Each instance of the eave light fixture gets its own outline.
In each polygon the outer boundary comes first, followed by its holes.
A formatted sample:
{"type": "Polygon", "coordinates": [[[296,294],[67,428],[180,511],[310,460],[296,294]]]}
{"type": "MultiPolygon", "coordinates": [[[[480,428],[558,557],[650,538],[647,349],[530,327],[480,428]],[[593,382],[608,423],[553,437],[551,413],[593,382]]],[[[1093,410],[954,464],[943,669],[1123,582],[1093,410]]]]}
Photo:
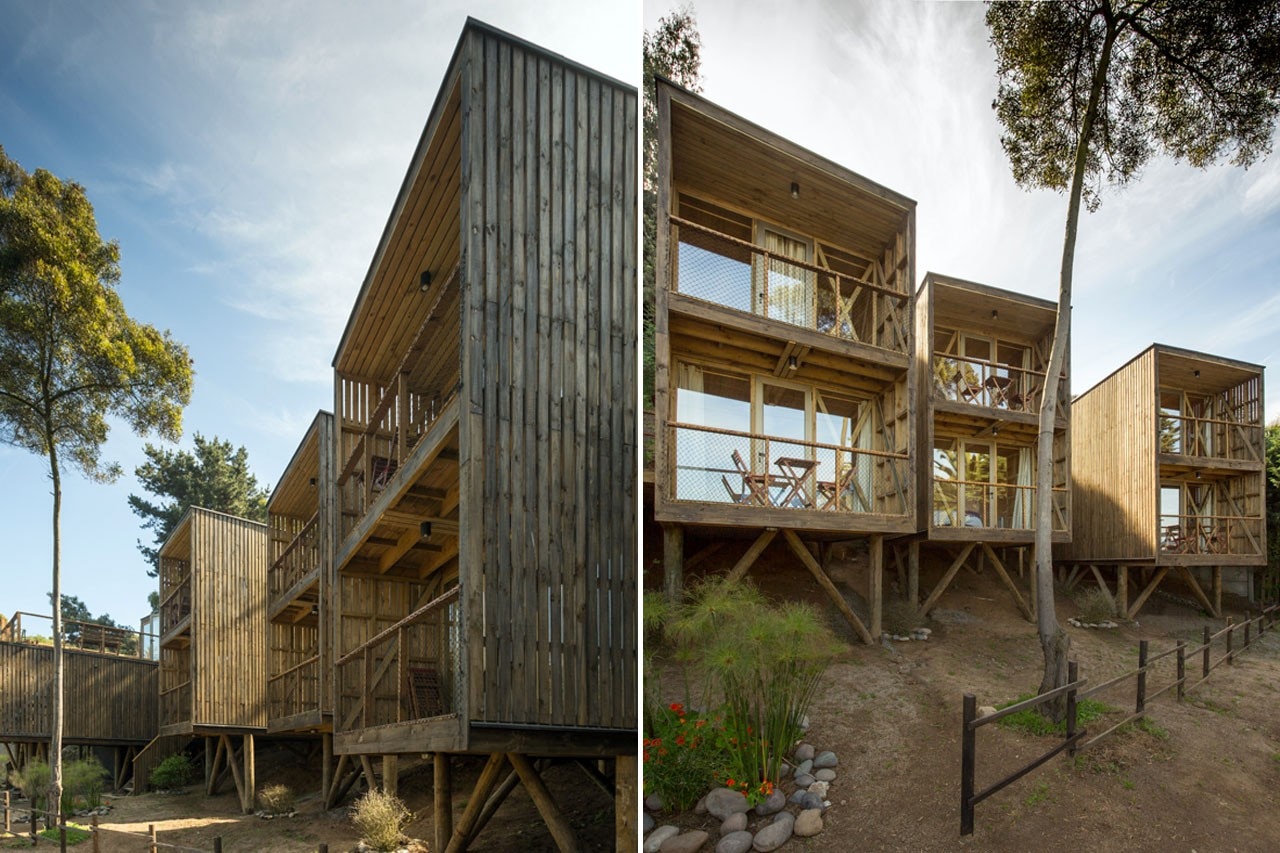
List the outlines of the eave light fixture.
{"type": "Polygon", "coordinates": [[[993,309],[991,313],[991,317],[992,321],[998,320],[998,309],[993,309]]]}
{"type": "Polygon", "coordinates": [[[798,358],[794,355],[788,356],[788,370],[793,371],[798,370],[798,358]]]}
{"type": "Polygon", "coordinates": [[[419,526],[421,538],[425,539],[431,536],[432,530],[432,523],[428,521],[422,521],[419,526]]]}
{"type": "Polygon", "coordinates": [[[420,274],[419,283],[419,291],[425,293],[429,288],[432,280],[432,276],[430,270],[425,270],[420,274]]]}
{"type": "Polygon", "coordinates": [[[800,196],[800,186],[798,182],[793,181],[790,185],[790,194],[793,199],[798,199],[800,196]]]}

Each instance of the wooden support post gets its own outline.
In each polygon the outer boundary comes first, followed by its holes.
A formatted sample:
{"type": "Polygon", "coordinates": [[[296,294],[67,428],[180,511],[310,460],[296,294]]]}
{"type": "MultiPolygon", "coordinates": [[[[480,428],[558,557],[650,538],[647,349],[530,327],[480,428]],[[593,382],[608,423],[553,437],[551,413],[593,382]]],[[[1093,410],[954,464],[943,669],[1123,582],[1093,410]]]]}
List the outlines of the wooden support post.
{"type": "Polygon", "coordinates": [[[1222,587],[1222,573],[1221,566],[1212,566],[1212,573],[1213,596],[1214,600],[1213,614],[1216,618],[1221,615],[1222,587]]]}
{"type": "Polygon", "coordinates": [[[508,753],[507,758],[517,772],[524,787],[540,813],[561,853],[577,853],[580,847],[570,824],[556,804],[537,771],[529,762],[528,757],[520,753],[508,753]]]}
{"type": "Polygon", "coordinates": [[[1209,613],[1216,618],[1220,615],[1220,612],[1209,599],[1188,567],[1184,566],[1177,566],[1192,592],[1209,613]]]}
{"type": "MultiPolygon", "coordinates": [[[[4,805],[4,815],[3,824],[5,833],[10,834],[12,829],[11,818],[11,798],[10,791],[3,791],[4,805]]],[[[96,822],[96,814],[95,819],[96,822]]]]}
{"type": "Polygon", "coordinates": [[[206,796],[211,795],[210,787],[212,784],[214,769],[213,765],[216,757],[217,748],[213,737],[205,736],[203,739],[204,745],[203,758],[205,782],[206,786],[206,796]]]}
{"type": "Polygon", "coordinates": [[[664,543],[663,550],[664,587],[666,597],[672,602],[680,602],[683,594],[683,548],[684,532],[683,527],[677,524],[666,524],[662,526],[664,543]]]}
{"type": "Polygon", "coordinates": [[[773,540],[778,532],[776,528],[768,528],[761,533],[744,554],[731,569],[726,576],[727,580],[734,581],[741,579],[755,562],[763,551],[773,540]]]}
{"type": "Polygon", "coordinates": [[[976,707],[976,697],[972,694],[964,694],[962,716],[962,758],[961,781],[961,836],[972,835],[974,830],[974,796],[976,757],[976,731],[971,724],[977,718],[976,707]]]}
{"type": "Polygon", "coordinates": [[[1148,639],[1141,639],[1139,645],[1139,655],[1137,679],[1135,711],[1136,714],[1143,714],[1145,709],[1147,678],[1147,665],[1149,649],[1149,643],[1148,639]]]}
{"type": "Polygon", "coordinates": [[[1233,638],[1234,624],[1232,618],[1228,617],[1226,621],[1227,625],[1226,638],[1226,658],[1228,665],[1234,665],[1233,642],[1233,638]]]}
{"type": "Polygon", "coordinates": [[[907,588],[907,600],[914,606],[919,604],[920,543],[918,540],[912,540],[908,545],[907,588]]]}
{"type": "Polygon", "coordinates": [[[869,542],[869,584],[870,632],[873,639],[878,639],[882,633],[884,556],[883,535],[871,535],[869,542]]]}
{"type": "Polygon", "coordinates": [[[96,813],[91,816],[91,829],[92,853],[100,853],[100,838],[98,822],[98,816],[96,813]]]}
{"type": "Polygon", "coordinates": [[[432,849],[439,851],[446,849],[453,831],[452,810],[451,757],[448,753],[436,752],[433,757],[433,820],[434,842],[432,849]]]}
{"type": "Polygon", "coordinates": [[[148,849],[149,853],[157,853],[158,849],[156,828],[154,824],[149,824],[148,828],[149,844],[148,849]]]}
{"type": "Polygon", "coordinates": [[[493,753],[489,757],[478,779],[475,787],[445,849],[445,853],[459,853],[467,848],[470,833],[490,793],[497,782],[497,777],[506,760],[502,753],[493,753]]]}
{"type": "Polygon", "coordinates": [[[867,628],[852,610],[832,582],[794,532],[790,530],[782,530],[784,539],[821,586],[838,609],[866,644],[871,645],[876,642],[867,628]]]}
{"type": "Polygon", "coordinates": [[[1176,685],[1177,683],[1176,695],[1179,702],[1183,701],[1185,694],[1185,651],[1186,645],[1184,640],[1177,640],[1176,668],[1176,685]]]}
{"type": "Polygon", "coordinates": [[[1162,566],[1157,569],[1145,588],[1142,591],[1132,605],[1127,615],[1128,619],[1132,620],[1140,610],[1147,599],[1168,573],[1170,567],[1166,566],[1162,566]]]}
{"type": "MultiPolygon", "coordinates": [[[[1028,560],[1028,569],[1026,573],[1028,581],[1028,597],[1029,605],[1033,614],[1038,614],[1038,597],[1035,560],[1032,558],[1028,560]]],[[[1034,556],[1034,546],[1029,549],[1019,549],[1034,556]]]]}
{"type": "Polygon", "coordinates": [[[616,757],[614,786],[615,824],[615,850],[628,851],[640,849],[637,822],[637,805],[639,801],[639,793],[636,754],[620,754],[616,757]]]}
{"type": "Polygon", "coordinates": [[[398,796],[398,755],[394,754],[386,754],[382,756],[383,791],[392,796],[398,796]]]}
{"type": "Polygon", "coordinates": [[[1122,616],[1128,615],[1128,565],[1117,565],[1116,593],[1117,613],[1122,616]]]}
{"type": "Polygon", "coordinates": [[[1031,609],[1022,596],[999,557],[987,542],[981,543],[983,551],[989,558],[994,569],[1011,594],[1016,604],[1023,615],[1028,621],[1035,621],[1031,609]]]}
{"type": "Polygon", "coordinates": [[[241,752],[242,756],[245,787],[241,810],[245,813],[253,813],[256,799],[256,770],[255,747],[255,735],[249,732],[243,736],[243,743],[241,752]]]}
{"type": "MultiPolygon", "coordinates": [[[[1068,741],[1073,741],[1076,733],[1078,708],[1077,697],[1078,663],[1073,660],[1068,662],[1068,683],[1072,685],[1066,695],[1066,730],[1065,734],[1068,741]]],[[[1076,747],[1073,742],[1067,749],[1068,757],[1074,757],[1076,753],[1076,747]]]]}
{"type": "Polygon", "coordinates": [[[377,786],[376,779],[371,760],[366,754],[359,757],[359,762],[363,772],[366,782],[367,790],[372,791],[377,790],[377,786]]]}
{"type": "Polygon", "coordinates": [[[1210,655],[1211,633],[1209,627],[1205,626],[1203,629],[1203,637],[1202,641],[1203,647],[1202,678],[1206,678],[1210,675],[1211,663],[1210,655]]]}
{"type": "MultiPolygon", "coordinates": [[[[207,765],[206,774],[206,796],[212,796],[216,794],[218,785],[219,773],[226,758],[225,752],[226,742],[225,736],[220,736],[216,740],[214,759],[211,765],[207,765]]],[[[210,739],[206,738],[206,750],[207,751],[210,739]]]]}
{"type": "Polygon", "coordinates": [[[226,750],[227,762],[230,768],[236,790],[243,809],[245,787],[242,766],[244,752],[243,743],[238,757],[227,734],[219,736],[226,741],[226,750]]]}
{"type": "Polygon", "coordinates": [[[964,546],[947,571],[921,607],[921,615],[927,615],[934,607],[941,596],[977,545],[977,542],[970,542],[964,546]]]}
{"type": "Polygon", "coordinates": [[[325,731],[322,735],[322,772],[321,795],[324,800],[326,809],[331,807],[327,801],[333,785],[333,734],[325,731]]]}

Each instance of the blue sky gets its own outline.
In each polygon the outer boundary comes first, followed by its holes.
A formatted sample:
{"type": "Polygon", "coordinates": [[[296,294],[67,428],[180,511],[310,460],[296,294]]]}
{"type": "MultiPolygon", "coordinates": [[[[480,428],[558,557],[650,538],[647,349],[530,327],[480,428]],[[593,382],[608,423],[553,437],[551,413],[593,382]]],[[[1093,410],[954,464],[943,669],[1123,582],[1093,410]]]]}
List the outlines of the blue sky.
{"type": "MultiPolygon", "coordinates": [[[[467,14],[635,85],[639,82],[639,7],[630,3],[508,2],[156,2],[5,3],[0,36],[0,145],[29,171],[41,167],[86,186],[102,234],[121,243],[121,295],[133,317],[169,330],[192,350],[197,377],[181,446],[189,448],[194,431],[245,446],[258,481],[274,485],[318,408],[332,408],[331,358],[467,14]]],[[[114,429],[104,457],[121,462],[128,475],[110,487],[89,483],[74,473],[63,480],[63,591],[81,597],[93,612],[137,625],[153,585],[134,543],[143,535],[125,500],[139,489],[131,473],[142,460],[142,440],[121,425],[114,429]]],[[[0,445],[0,612],[49,611],[52,500],[46,462],[34,455],[0,445]]]]}

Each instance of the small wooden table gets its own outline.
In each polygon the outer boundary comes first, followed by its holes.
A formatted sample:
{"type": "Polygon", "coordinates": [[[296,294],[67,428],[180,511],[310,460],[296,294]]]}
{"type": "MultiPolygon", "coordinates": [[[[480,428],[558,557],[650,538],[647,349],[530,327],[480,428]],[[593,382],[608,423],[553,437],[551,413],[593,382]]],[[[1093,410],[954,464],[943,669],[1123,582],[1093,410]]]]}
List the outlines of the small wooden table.
{"type": "Polygon", "coordinates": [[[789,507],[795,499],[799,499],[805,508],[813,505],[806,495],[800,494],[806,481],[813,476],[817,465],[816,460],[792,457],[781,457],[775,460],[775,464],[783,474],[785,492],[781,500],[776,502],[776,506],[789,507]]]}

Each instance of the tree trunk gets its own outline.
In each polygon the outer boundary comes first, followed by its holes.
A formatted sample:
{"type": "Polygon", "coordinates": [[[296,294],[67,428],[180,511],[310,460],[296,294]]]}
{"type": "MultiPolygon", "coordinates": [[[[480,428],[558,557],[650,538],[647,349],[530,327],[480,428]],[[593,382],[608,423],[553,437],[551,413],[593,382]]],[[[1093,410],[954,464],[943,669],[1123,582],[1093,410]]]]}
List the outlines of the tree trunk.
{"type": "Polygon", "coordinates": [[[63,663],[61,598],[60,585],[60,518],[61,488],[59,464],[55,445],[51,444],[50,453],[51,478],[53,483],[53,514],[52,623],[54,668],[50,758],[50,779],[48,809],[51,815],[60,810],[62,790],[62,752],[64,717],[63,663]]]}
{"type": "MultiPolygon", "coordinates": [[[[1038,419],[1036,485],[1036,525],[1035,536],[1037,611],[1037,629],[1044,657],[1044,670],[1039,692],[1043,693],[1064,685],[1067,679],[1070,638],[1057,622],[1054,595],[1052,540],[1054,515],[1053,508],[1053,441],[1060,379],[1069,345],[1073,265],[1084,179],[1091,136],[1116,34],[1116,28],[1108,8],[1106,34],[1097,67],[1094,72],[1088,104],[1082,121],[1072,178],[1061,265],[1059,295],[1053,342],[1038,419]]],[[[1059,696],[1041,706],[1043,713],[1056,722],[1066,717],[1066,696],[1059,696]]]]}

